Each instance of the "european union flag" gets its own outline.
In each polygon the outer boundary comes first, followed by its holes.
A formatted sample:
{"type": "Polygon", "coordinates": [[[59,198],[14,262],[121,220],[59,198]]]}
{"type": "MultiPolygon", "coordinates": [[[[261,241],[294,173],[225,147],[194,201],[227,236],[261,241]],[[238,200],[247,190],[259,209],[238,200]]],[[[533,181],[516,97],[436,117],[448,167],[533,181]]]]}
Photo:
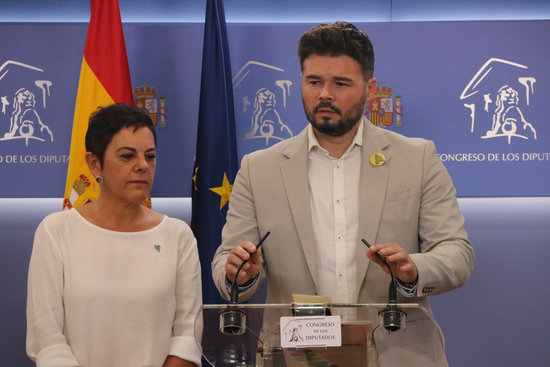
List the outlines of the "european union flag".
{"type": "Polygon", "coordinates": [[[192,200],[192,219],[191,226],[197,239],[202,270],[203,300],[204,304],[222,303],[223,301],[213,283],[210,265],[214,254],[221,241],[221,232],[226,220],[226,214],[233,184],[238,168],[233,97],[232,77],[223,4],[222,0],[208,0],[206,8],[201,84],[196,156],[193,177],[192,200]]]}

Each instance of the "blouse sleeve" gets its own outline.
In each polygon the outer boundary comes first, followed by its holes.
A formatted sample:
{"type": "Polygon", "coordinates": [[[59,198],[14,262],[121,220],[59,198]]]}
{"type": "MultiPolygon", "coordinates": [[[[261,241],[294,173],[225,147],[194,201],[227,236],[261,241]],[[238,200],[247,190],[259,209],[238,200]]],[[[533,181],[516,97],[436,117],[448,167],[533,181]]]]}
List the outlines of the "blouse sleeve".
{"type": "Polygon", "coordinates": [[[47,218],[40,223],[35,233],[33,248],[29,266],[27,298],[27,331],[26,348],[28,356],[40,367],[74,367],[80,365],[67,342],[63,332],[64,323],[63,290],[64,279],[63,272],[63,258],[59,247],[60,235],[51,229],[47,218]]]}
{"type": "MultiPolygon", "coordinates": [[[[179,239],[178,264],[176,284],[176,311],[173,326],[172,339],[169,354],[173,355],[197,364],[201,365],[201,350],[195,339],[195,321],[202,305],[202,297],[201,270],[197,247],[197,243],[190,228],[185,224],[185,229],[180,234],[179,239]]],[[[202,331],[202,324],[200,324],[197,330],[202,331]]]]}

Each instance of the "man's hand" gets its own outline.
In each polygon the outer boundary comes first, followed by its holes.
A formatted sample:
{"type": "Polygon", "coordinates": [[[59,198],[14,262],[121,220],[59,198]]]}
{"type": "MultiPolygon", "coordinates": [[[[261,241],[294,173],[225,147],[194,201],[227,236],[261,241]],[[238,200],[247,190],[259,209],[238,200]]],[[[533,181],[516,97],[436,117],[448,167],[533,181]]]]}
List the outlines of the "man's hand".
{"type": "Polygon", "coordinates": [[[197,365],[191,362],[187,361],[175,356],[169,355],[166,359],[163,365],[163,367],[197,367],[197,365]]]}
{"type": "Polygon", "coordinates": [[[249,260],[243,267],[240,272],[237,281],[240,286],[245,283],[260,272],[262,266],[263,260],[261,256],[261,248],[257,252],[255,247],[251,242],[247,241],[246,242],[242,242],[238,245],[232,248],[226,262],[225,268],[227,276],[230,281],[234,281],[235,275],[238,269],[245,260],[249,260]]]}
{"type": "Polygon", "coordinates": [[[372,261],[378,264],[385,272],[389,274],[389,271],[385,265],[379,260],[375,254],[378,253],[383,258],[384,258],[392,270],[393,274],[403,282],[408,283],[417,280],[418,274],[418,269],[406,250],[396,243],[383,243],[371,246],[367,251],[367,257],[372,261]]]}

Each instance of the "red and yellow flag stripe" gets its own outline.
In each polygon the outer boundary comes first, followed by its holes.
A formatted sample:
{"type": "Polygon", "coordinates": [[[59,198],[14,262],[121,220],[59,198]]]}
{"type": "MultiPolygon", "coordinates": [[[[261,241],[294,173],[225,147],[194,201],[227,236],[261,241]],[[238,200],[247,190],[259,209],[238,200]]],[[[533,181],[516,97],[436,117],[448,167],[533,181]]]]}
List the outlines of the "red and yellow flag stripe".
{"type": "Polygon", "coordinates": [[[65,209],[79,206],[97,198],[99,194],[99,187],[95,184],[85,161],[85,135],[87,130],[89,117],[98,107],[120,102],[133,103],[130,75],[119,8],[118,0],[91,0],[91,14],[82,64],[75,107],[69,161],[63,207],[65,209]]]}

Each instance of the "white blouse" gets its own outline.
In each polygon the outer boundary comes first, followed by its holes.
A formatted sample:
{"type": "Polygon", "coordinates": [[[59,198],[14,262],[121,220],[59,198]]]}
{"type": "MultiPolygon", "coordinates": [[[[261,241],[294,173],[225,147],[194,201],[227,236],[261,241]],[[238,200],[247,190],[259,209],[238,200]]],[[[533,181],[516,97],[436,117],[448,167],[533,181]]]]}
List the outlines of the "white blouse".
{"type": "Polygon", "coordinates": [[[183,221],[165,216],[159,225],[147,230],[138,232],[119,232],[103,229],[85,220],[75,209],[51,214],[43,220],[36,231],[29,269],[27,311],[27,354],[41,367],[83,366],[88,367],[130,366],[135,367],[161,366],[168,355],[174,355],[200,365],[201,353],[194,336],[194,323],[202,302],[200,265],[196,241],[188,225],[183,221]]]}

